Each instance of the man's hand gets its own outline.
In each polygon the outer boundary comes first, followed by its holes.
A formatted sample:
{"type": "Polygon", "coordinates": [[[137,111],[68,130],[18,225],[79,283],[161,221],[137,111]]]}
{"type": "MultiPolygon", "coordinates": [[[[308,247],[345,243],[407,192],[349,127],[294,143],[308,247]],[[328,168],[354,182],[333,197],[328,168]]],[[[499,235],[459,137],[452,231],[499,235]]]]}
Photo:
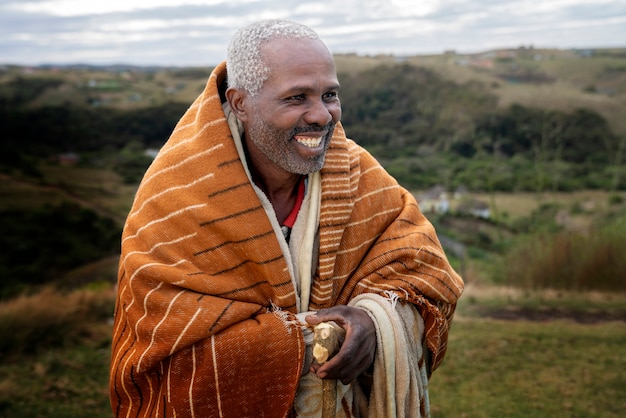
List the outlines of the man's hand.
{"type": "Polygon", "coordinates": [[[365,311],[356,308],[343,305],[339,305],[331,308],[319,310],[316,314],[307,316],[306,320],[309,324],[316,325],[322,322],[333,321],[346,331],[345,339],[338,353],[330,360],[323,365],[314,363],[310,370],[322,379],[340,379],[344,384],[348,384],[358,377],[361,373],[369,368],[374,359],[376,344],[376,331],[373,321],[365,311]]]}

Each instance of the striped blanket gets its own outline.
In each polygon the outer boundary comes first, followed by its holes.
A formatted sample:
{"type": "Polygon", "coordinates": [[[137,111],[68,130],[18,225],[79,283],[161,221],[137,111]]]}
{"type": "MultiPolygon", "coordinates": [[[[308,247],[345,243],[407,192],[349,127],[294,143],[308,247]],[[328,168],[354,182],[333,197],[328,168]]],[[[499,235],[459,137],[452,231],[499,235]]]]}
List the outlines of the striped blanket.
{"type": "MultiPolygon", "coordinates": [[[[123,232],[113,339],[110,381],[111,406],[116,417],[283,417],[293,415],[293,404],[303,366],[305,351],[303,336],[295,316],[298,310],[295,288],[275,231],[250,182],[235,147],[222,107],[226,65],[221,63],[210,76],[206,88],[187,111],[143,178],[123,232]]],[[[430,223],[422,215],[412,195],[398,185],[367,152],[345,137],[342,127],[337,127],[322,171],[318,263],[311,287],[309,309],[315,310],[349,302],[362,293],[392,293],[414,305],[424,320],[424,333],[432,371],[439,365],[446,351],[448,329],[463,283],[448,263],[430,223]]]]}

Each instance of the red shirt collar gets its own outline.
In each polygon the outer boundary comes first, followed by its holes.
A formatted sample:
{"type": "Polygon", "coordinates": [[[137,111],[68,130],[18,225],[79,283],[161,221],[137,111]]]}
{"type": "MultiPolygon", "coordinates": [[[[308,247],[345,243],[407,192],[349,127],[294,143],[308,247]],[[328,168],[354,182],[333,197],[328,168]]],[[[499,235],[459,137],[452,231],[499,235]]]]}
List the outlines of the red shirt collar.
{"type": "Polygon", "coordinates": [[[283,226],[286,226],[292,229],[295,222],[298,214],[303,202],[305,194],[305,177],[301,175],[300,181],[298,187],[296,201],[293,208],[283,223],[283,226]]]}

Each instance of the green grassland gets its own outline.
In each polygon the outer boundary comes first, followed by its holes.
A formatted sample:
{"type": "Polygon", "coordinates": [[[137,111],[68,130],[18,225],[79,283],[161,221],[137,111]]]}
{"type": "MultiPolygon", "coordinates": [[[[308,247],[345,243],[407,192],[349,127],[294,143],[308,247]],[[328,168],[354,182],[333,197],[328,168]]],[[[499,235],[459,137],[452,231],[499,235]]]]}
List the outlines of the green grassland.
{"type": "Polygon", "coordinates": [[[448,355],[441,369],[434,374],[429,386],[433,417],[521,417],[621,417],[626,409],[626,325],[622,322],[611,322],[583,325],[567,321],[529,322],[458,318],[450,335],[448,355]]]}

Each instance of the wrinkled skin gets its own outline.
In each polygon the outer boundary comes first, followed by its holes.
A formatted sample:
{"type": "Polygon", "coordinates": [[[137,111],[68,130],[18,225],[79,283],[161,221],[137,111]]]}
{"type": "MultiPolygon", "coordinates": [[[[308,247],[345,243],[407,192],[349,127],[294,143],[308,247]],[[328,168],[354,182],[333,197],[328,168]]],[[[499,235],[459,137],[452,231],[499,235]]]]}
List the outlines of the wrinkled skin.
{"type": "Polygon", "coordinates": [[[284,39],[280,38],[264,43],[261,48],[262,57],[271,70],[270,75],[257,95],[252,96],[246,91],[233,88],[227,90],[226,95],[232,110],[245,127],[243,140],[253,181],[263,190],[273,204],[279,221],[293,206],[296,186],[301,175],[305,175],[321,169],[336,124],[341,119],[341,108],[338,94],[339,84],[332,55],[321,41],[308,39],[284,39]],[[322,138],[317,146],[305,146],[305,141],[322,138]]]}

